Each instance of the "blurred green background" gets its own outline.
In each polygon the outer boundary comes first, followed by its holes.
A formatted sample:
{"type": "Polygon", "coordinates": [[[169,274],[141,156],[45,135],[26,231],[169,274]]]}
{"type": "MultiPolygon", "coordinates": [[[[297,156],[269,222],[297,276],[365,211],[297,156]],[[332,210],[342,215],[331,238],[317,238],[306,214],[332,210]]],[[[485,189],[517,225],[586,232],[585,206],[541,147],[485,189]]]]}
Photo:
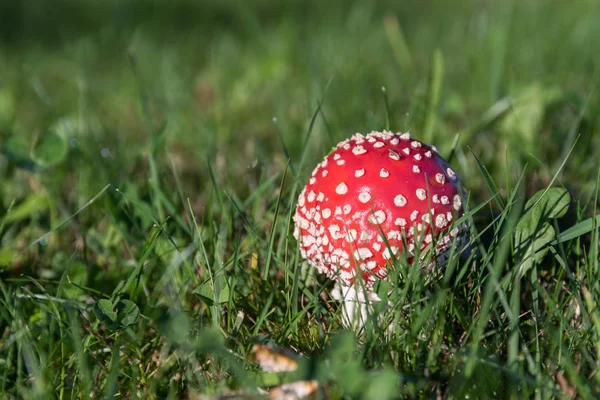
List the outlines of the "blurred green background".
{"type": "MultiPolygon", "coordinates": [[[[539,164],[555,166],[580,133],[577,158],[566,167],[577,178],[569,181],[583,191],[589,177],[595,173],[599,106],[595,94],[599,56],[596,47],[600,41],[599,6],[596,1],[487,1],[358,2],[254,1],[61,1],[51,2],[3,2],[0,12],[2,46],[0,56],[0,123],[3,141],[18,135],[28,153],[43,132],[56,125],[64,125],[64,137],[77,139],[78,151],[97,164],[93,179],[97,184],[124,179],[144,170],[136,161],[145,147],[150,132],[166,122],[165,147],[184,176],[183,182],[198,195],[204,187],[197,177],[206,176],[206,155],[216,161],[218,175],[234,179],[243,192],[249,165],[256,159],[260,168],[281,168],[283,157],[272,118],[276,117],[283,138],[293,160],[297,156],[313,113],[322,100],[323,110],[310,143],[316,160],[335,142],[355,132],[384,128],[386,113],[381,87],[386,86],[393,130],[407,130],[447,151],[458,132],[462,149],[470,148],[494,174],[515,160],[531,162],[529,152],[540,159],[531,166],[545,175],[539,164]],[[235,154],[234,162],[217,161],[235,154]]],[[[77,182],[85,187],[90,179],[82,170],[77,182]]],[[[462,172],[470,179],[467,157],[462,172]]]]}
{"type": "MultiPolygon", "coordinates": [[[[486,1],[482,0],[365,1],[121,0],[0,1],[0,274],[5,310],[1,312],[0,367],[5,366],[3,390],[19,392],[20,385],[29,385],[20,360],[31,342],[40,361],[39,369],[37,395],[56,386],[83,393],[95,384],[110,393],[118,381],[142,393],[184,393],[189,386],[206,390],[208,383],[221,383],[221,367],[240,380],[241,371],[214,363],[201,364],[216,375],[196,375],[207,346],[196,348],[201,361],[188,356],[187,338],[198,338],[205,326],[219,327],[227,341],[227,352],[220,338],[214,346],[243,360],[249,351],[252,336],[263,335],[303,351],[323,354],[332,320],[317,296],[303,303],[310,311],[295,325],[303,306],[288,290],[296,265],[288,226],[297,184],[303,184],[314,164],[336,143],[356,132],[376,130],[410,131],[414,137],[435,145],[459,172],[474,206],[492,197],[475,159],[476,155],[506,198],[523,170],[522,192],[527,196],[551,184],[567,187],[578,207],[571,207],[570,225],[594,213],[600,142],[600,99],[598,89],[600,58],[600,2],[593,0],[486,1]],[[112,333],[94,317],[91,308],[98,298],[115,297],[124,281],[139,273],[140,288],[128,293],[144,316],[124,335],[112,333]],[[158,367],[158,379],[129,359],[147,363],[158,352],[178,354],[178,362],[158,367]],[[105,348],[112,348],[117,337],[127,343],[119,373],[105,348]],[[57,364],[82,380],[83,387],[55,376],[57,364]],[[56,312],[31,293],[53,296],[61,310],[56,312]],[[293,178],[278,187],[289,156],[293,178]],[[171,216],[171,225],[158,235],[155,226],[171,216]],[[206,271],[214,267],[215,279],[206,287],[206,271]],[[56,343],[67,346],[61,356],[56,351],[56,343]],[[77,347],[81,337],[87,338],[85,350],[77,347]],[[55,321],[68,321],[67,333],[55,321]],[[24,319],[27,329],[13,324],[24,319]],[[186,379],[170,380],[181,372],[186,379]]],[[[421,326],[387,358],[387,349],[363,353],[362,363],[370,367],[393,364],[414,385],[408,395],[455,389],[473,393],[460,367],[439,358],[438,348],[420,339],[421,326]],[[424,365],[438,375],[433,380],[422,374],[424,365]]],[[[522,343],[545,354],[536,373],[528,370],[529,353],[514,343],[513,376],[489,366],[480,370],[484,395],[507,377],[534,390],[554,387],[545,368],[568,363],[559,351],[561,332],[539,345],[534,329],[522,343]],[[517,380],[527,370],[536,376],[534,383],[517,380]]],[[[583,331],[569,296],[563,302],[562,274],[550,269],[545,278],[556,284],[553,300],[570,314],[573,360],[585,359],[588,374],[594,364],[595,341],[588,321],[583,331]]],[[[468,324],[457,330],[435,317],[422,319],[441,324],[439,334],[460,351],[468,324]]],[[[501,357],[509,334],[500,330],[486,338],[486,352],[501,357]]],[[[347,380],[342,369],[336,373],[360,395],[360,362],[356,360],[354,374],[347,380]]],[[[465,320],[479,312],[478,296],[472,295],[465,320]]],[[[487,206],[476,220],[483,227],[493,218],[487,206]]],[[[578,278],[593,265],[574,261],[578,278]]],[[[576,260],[588,251],[582,246],[569,255],[576,260]]],[[[474,287],[482,288],[486,274],[476,277],[474,287]]],[[[497,303],[491,315],[505,315],[497,303]]],[[[312,282],[298,289],[310,294],[312,282]]]]}

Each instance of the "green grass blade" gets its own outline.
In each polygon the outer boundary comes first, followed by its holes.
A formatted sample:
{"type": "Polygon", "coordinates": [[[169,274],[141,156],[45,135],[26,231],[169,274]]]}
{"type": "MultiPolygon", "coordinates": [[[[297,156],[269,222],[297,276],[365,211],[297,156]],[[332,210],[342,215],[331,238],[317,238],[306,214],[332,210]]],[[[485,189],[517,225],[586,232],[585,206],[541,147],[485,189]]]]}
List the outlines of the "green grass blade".
{"type": "Polygon", "coordinates": [[[266,264],[265,262],[264,278],[268,279],[271,261],[273,256],[273,247],[276,231],[276,226],[278,218],[279,210],[282,199],[283,191],[283,187],[287,173],[289,162],[288,162],[284,170],[279,188],[279,195],[276,202],[274,213],[273,221],[271,225],[269,241],[268,246],[266,264]]]}
{"type": "Polygon", "coordinates": [[[502,212],[505,209],[506,205],[503,199],[498,190],[497,186],[494,181],[492,177],[485,166],[481,163],[475,153],[471,152],[477,164],[478,168],[484,179],[490,191],[496,200],[502,212]]]}

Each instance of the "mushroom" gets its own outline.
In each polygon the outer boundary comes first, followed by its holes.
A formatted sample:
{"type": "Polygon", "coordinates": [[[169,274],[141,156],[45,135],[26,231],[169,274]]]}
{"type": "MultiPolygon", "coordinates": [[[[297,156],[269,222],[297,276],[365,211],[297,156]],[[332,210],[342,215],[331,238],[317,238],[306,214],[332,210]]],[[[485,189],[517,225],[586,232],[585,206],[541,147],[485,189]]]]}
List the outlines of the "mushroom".
{"type": "MultiPolygon", "coordinates": [[[[437,152],[436,148],[411,138],[410,134],[384,131],[365,135],[358,133],[338,144],[313,171],[311,177],[299,196],[294,219],[295,224],[294,235],[300,243],[300,255],[320,272],[339,282],[332,294],[338,300],[343,300],[343,321],[346,326],[361,327],[365,322],[368,303],[381,301],[373,290],[373,283],[388,276],[388,268],[402,252],[411,263],[417,252],[422,260],[431,251],[432,264],[442,266],[446,263],[453,241],[464,244],[468,227],[464,224],[452,226],[452,222],[463,215],[463,200],[459,176],[437,152]]],[[[433,265],[426,265],[425,270],[432,271],[433,265]]]]}

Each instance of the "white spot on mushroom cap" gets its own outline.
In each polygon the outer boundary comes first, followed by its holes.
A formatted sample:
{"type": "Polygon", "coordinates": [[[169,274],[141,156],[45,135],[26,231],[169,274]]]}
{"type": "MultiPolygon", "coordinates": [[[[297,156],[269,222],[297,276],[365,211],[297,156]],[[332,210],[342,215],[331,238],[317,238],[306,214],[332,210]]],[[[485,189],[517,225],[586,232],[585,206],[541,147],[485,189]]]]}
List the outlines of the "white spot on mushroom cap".
{"type": "Polygon", "coordinates": [[[331,210],[328,208],[326,208],[322,210],[322,217],[325,219],[329,218],[331,215],[331,210]]]}
{"type": "Polygon", "coordinates": [[[449,201],[448,197],[444,195],[444,196],[441,197],[441,202],[444,206],[445,205],[449,204],[449,201]]]}
{"type": "Polygon", "coordinates": [[[397,161],[400,160],[400,155],[399,153],[395,151],[390,149],[389,152],[389,158],[390,158],[397,161]]]}
{"type": "Polygon", "coordinates": [[[322,177],[326,177],[328,173],[328,170],[323,170],[322,173],[322,177]]]}
{"type": "Polygon", "coordinates": [[[366,247],[362,247],[364,248],[360,248],[356,251],[355,251],[354,255],[357,260],[366,259],[367,259],[373,256],[373,253],[366,247]]]}
{"type": "Polygon", "coordinates": [[[324,193],[320,192],[319,193],[317,197],[317,201],[319,202],[322,202],[324,199],[324,193]]]}
{"type": "Polygon", "coordinates": [[[349,241],[350,241],[352,242],[356,240],[357,236],[357,230],[355,229],[350,229],[347,233],[349,241]]]}
{"type": "Polygon", "coordinates": [[[384,259],[391,259],[390,249],[391,249],[391,253],[395,255],[398,251],[398,248],[395,246],[390,246],[390,248],[388,248],[386,247],[383,252],[382,255],[384,259]]]}
{"type": "Polygon", "coordinates": [[[407,203],[407,199],[401,194],[399,194],[394,197],[394,204],[399,207],[402,207],[406,205],[407,203]]]}
{"type": "Polygon", "coordinates": [[[371,232],[363,230],[361,233],[360,238],[360,240],[365,241],[371,240],[373,238],[373,234],[371,232]]]}
{"type": "Polygon", "coordinates": [[[456,179],[456,175],[455,171],[450,168],[447,168],[446,171],[447,174],[450,179],[454,180],[456,179]]]}
{"type": "Polygon", "coordinates": [[[441,173],[436,173],[435,178],[438,183],[443,184],[445,183],[445,175],[441,173]]]}
{"type": "Polygon", "coordinates": [[[415,221],[417,218],[419,213],[418,210],[414,210],[411,214],[410,217],[411,221],[415,221]]]}
{"type": "Polygon", "coordinates": [[[398,230],[390,230],[387,235],[387,238],[390,239],[396,239],[400,238],[401,234],[402,233],[398,230]]]}
{"type": "Polygon", "coordinates": [[[383,223],[386,219],[386,215],[384,211],[380,210],[377,210],[368,217],[369,222],[373,223],[374,224],[379,224],[383,223]]]}
{"type": "Polygon", "coordinates": [[[350,204],[345,204],[343,207],[343,211],[345,215],[349,214],[350,213],[352,208],[350,204]]]}
{"type": "Polygon", "coordinates": [[[343,280],[349,280],[353,279],[356,273],[354,269],[346,270],[347,269],[342,269],[340,272],[340,276],[342,279],[343,280]]]}
{"type": "Polygon", "coordinates": [[[423,201],[424,200],[427,198],[427,194],[425,190],[421,188],[418,188],[416,191],[416,195],[418,199],[423,201]]]}
{"type": "Polygon", "coordinates": [[[356,145],[352,150],[352,152],[356,155],[360,155],[366,153],[367,151],[363,146],[359,145],[356,145]]]}
{"type": "Polygon", "coordinates": [[[385,178],[387,178],[389,175],[389,171],[388,171],[384,168],[383,167],[380,171],[380,177],[385,178]]]}
{"type": "Polygon", "coordinates": [[[312,177],[311,177],[309,181],[309,184],[314,184],[316,182],[316,178],[312,177]]]}
{"type": "Polygon", "coordinates": [[[412,167],[414,173],[420,173],[420,169],[418,165],[413,165],[413,169],[412,167]]]}
{"type": "Polygon", "coordinates": [[[335,239],[337,235],[340,231],[340,227],[334,223],[327,228],[328,229],[331,236],[335,239]]]}
{"type": "Polygon", "coordinates": [[[355,177],[362,177],[365,173],[365,169],[363,168],[361,169],[359,169],[355,171],[355,177]]]}
{"type": "Polygon", "coordinates": [[[345,164],[345,160],[341,159],[336,162],[336,164],[341,166],[341,165],[345,164]]]}
{"type": "Polygon", "coordinates": [[[379,148],[384,146],[384,143],[382,142],[377,142],[372,146],[375,148],[379,148]]]}
{"type": "Polygon", "coordinates": [[[421,154],[418,154],[418,153],[414,155],[414,159],[418,161],[420,161],[422,158],[421,154]]]}
{"type": "Polygon", "coordinates": [[[343,182],[339,184],[338,184],[336,188],[336,193],[340,195],[343,195],[347,193],[348,192],[348,188],[346,184],[343,182]]]}
{"type": "Polygon", "coordinates": [[[446,216],[443,214],[438,214],[435,219],[435,223],[436,227],[441,228],[443,228],[447,223],[446,216]]]}
{"type": "Polygon", "coordinates": [[[316,195],[314,191],[310,191],[307,197],[307,201],[309,202],[313,202],[315,199],[316,195]]]}
{"type": "Polygon", "coordinates": [[[400,135],[400,138],[404,140],[410,140],[411,138],[410,134],[408,133],[404,133],[400,135]]]}
{"type": "Polygon", "coordinates": [[[315,243],[315,237],[310,235],[304,235],[303,237],[302,235],[303,245],[307,247],[313,245],[311,244],[315,243]]]}
{"type": "Polygon", "coordinates": [[[397,218],[394,223],[395,223],[395,225],[403,227],[407,225],[407,221],[403,218],[397,218]]]}
{"type": "Polygon", "coordinates": [[[371,200],[371,195],[367,192],[363,192],[359,194],[358,198],[360,202],[365,203],[369,202],[370,198],[371,200]]]}
{"type": "Polygon", "coordinates": [[[410,149],[407,147],[403,149],[402,152],[403,152],[407,155],[411,154],[410,153],[410,149]]]}
{"type": "Polygon", "coordinates": [[[380,251],[382,247],[381,243],[376,242],[372,244],[373,249],[378,252],[380,251]]]}
{"type": "Polygon", "coordinates": [[[412,147],[416,149],[421,147],[423,145],[420,142],[416,141],[412,141],[411,144],[412,147]]]}
{"type": "Polygon", "coordinates": [[[339,153],[335,153],[333,159],[336,160],[337,160],[341,158],[341,155],[339,153]]]}
{"type": "Polygon", "coordinates": [[[461,209],[462,205],[462,201],[459,195],[458,194],[454,196],[453,201],[453,206],[456,211],[458,211],[461,209]]]}

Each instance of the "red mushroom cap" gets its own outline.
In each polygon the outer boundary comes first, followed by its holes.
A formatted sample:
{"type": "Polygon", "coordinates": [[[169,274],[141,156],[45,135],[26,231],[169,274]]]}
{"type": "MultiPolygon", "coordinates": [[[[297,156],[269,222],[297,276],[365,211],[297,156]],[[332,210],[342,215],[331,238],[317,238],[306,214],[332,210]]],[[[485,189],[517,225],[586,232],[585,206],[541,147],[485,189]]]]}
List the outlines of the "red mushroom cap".
{"type": "MultiPolygon", "coordinates": [[[[423,250],[441,233],[449,229],[452,221],[463,215],[461,189],[458,175],[438,153],[436,149],[410,137],[408,133],[400,134],[384,131],[363,135],[358,133],[337,145],[314,170],[308,183],[300,194],[294,218],[295,224],[294,236],[300,241],[301,255],[320,271],[346,285],[352,285],[360,271],[365,284],[368,288],[378,279],[387,277],[387,266],[392,257],[402,252],[405,239],[409,258],[415,253],[416,244],[423,250]]],[[[444,262],[453,237],[463,238],[467,226],[452,228],[438,243],[434,252],[439,264],[444,262]]]]}

